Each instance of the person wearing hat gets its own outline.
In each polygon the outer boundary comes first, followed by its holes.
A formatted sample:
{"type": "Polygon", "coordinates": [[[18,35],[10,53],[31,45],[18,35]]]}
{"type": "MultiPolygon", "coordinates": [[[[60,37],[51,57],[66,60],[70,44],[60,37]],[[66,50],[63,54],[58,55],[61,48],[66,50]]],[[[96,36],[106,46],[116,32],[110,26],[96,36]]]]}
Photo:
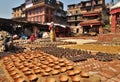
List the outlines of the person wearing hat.
{"type": "Polygon", "coordinates": [[[50,27],[49,25],[50,34],[50,38],[52,42],[56,41],[56,37],[55,30],[54,22],[51,22],[50,27]]]}
{"type": "Polygon", "coordinates": [[[4,39],[2,45],[2,50],[4,51],[8,51],[12,49],[13,45],[13,37],[9,35],[7,35],[4,39]]]}

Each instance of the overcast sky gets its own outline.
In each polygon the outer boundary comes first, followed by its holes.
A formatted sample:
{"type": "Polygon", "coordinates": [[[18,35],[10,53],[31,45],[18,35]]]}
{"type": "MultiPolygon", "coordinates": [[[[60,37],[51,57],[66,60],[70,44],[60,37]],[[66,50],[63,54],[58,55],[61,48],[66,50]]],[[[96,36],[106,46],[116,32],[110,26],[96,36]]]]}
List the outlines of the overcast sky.
{"type": "MultiPolygon", "coordinates": [[[[25,0],[1,0],[0,5],[0,18],[11,18],[12,16],[12,8],[16,7],[23,3],[24,3],[25,0]]],[[[67,5],[72,4],[79,3],[81,1],[85,1],[83,0],[59,0],[62,1],[64,4],[64,9],[66,10],[67,9],[67,5]]],[[[106,0],[106,3],[112,1],[110,0],[106,0]]],[[[114,0],[116,1],[118,0],[114,0]]]]}

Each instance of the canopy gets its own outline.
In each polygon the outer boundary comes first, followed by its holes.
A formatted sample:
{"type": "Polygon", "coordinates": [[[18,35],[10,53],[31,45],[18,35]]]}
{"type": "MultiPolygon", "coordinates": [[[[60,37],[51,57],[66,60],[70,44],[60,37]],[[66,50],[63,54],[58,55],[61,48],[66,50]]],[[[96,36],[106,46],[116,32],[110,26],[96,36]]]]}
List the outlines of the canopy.
{"type": "Polygon", "coordinates": [[[81,26],[89,26],[98,25],[102,25],[104,24],[100,21],[96,20],[87,20],[80,23],[81,26]]]}

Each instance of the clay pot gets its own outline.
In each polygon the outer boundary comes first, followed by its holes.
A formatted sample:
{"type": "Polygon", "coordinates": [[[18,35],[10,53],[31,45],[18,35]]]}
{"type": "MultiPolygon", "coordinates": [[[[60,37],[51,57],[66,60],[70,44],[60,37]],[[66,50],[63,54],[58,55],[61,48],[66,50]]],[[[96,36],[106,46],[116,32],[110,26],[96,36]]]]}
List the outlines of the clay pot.
{"type": "Polygon", "coordinates": [[[59,78],[60,82],[68,82],[69,78],[67,75],[60,75],[59,78]]]}
{"type": "Polygon", "coordinates": [[[54,64],[57,65],[60,63],[57,61],[55,61],[54,64]]]}
{"type": "Polygon", "coordinates": [[[33,68],[34,70],[39,69],[41,68],[39,67],[37,67],[37,66],[33,68]]]}
{"type": "Polygon", "coordinates": [[[62,71],[62,73],[67,71],[67,68],[66,67],[62,67],[60,70],[61,73],[62,71]]]}
{"type": "Polygon", "coordinates": [[[62,63],[66,60],[63,59],[59,59],[59,62],[62,63]]]}
{"type": "Polygon", "coordinates": [[[24,79],[26,78],[21,77],[16,79],[15,78],[14,82],[28,82],[24,79]]]}
{"type": "Polygon", "coordinates": [[[9,73],[11,76],[17,74],[17,71],[13,70],[15,71],[10,71],[9,73]]]}
{"type": "Polygon", "coordinates": [[[79,68],[74,68],[74,70],[73,70],[75,74],[79,74],[81,71],[81,69],[79,68]]]}
{"type": "Polygon", "coordinates": [[[71,77],[72,81],[73,82],[80,82],[80,76],[75,76],[71,77]]]}
{"type": "Polygon", "coordinates": [[[44,81],[47,82],[57,82],[55,78],[48,78],[44,81]]]}
{"type": "Polygon", "coordinates": [[[35,69],[34,72],[36,74],[40,74],[41,72],[41,70],[39,69],[35,69]]]}
{"type": "Polygon", "coordinates": [[[44,72],[42,72],[42,76],[45,77],[45,76],[49,76],[51,74],[44,72]]]}
{"type": "Polygon", "coordinates": [[[15,69],[15,67],[8,67],[6,68],[8,72],[16,70],[15,69]]]}
{"type": "Polygon", "coordinates": [[[74,71],[69,71],[66,73],[70,76],[74,76],[75,75],[74,71]]]}
{"type": "Polygon", "coordinates": [[[41,65],[42,70],[43,69],[47,68],[47,66],[45,65],[41,65]]]}
{"type": "Polygon", "coordinates": [[[33,74],[29,75],[28,74],[28,78],[30,82],[37,82],[38,78],[37,75],[33,74]]]}
{"type": "Polygon", "coordinates": [[[23,72],[26,76],[29,75],[33,74],[32,71],[28,70],[28,71],[23,72]]]}
{"type": "Polygon", "coordinates": [[[53,67],[55,65],[52,63],[47,66],[53,67]]]}
{"type": "Polygon", "coordinates": [[[25,67],[20,70],[23,72],[28,71],[30,69],[27,67],[25,67]]]}
{"type": "Polygon", "coordinates": [[[89,74],[86,72],[81,72],[80,75],[82,78],[89,78],[89,74]]]}
{"type": "Polygon", "coordinates": [[[45,67],[45,72],[50,72],[52,69],[48,67],[46,69],[45,67]]]}
{"type": "Polygon", "coordinates": [[[66,67],[68,70],[72,70],[73,68],[73,66],[68,66],[66,67]]]}
{"type": "Polygon", "coordinates": [[[3,57],[3,59],[4,61],[9,60],[9,57],[3,57]]]}
{"type": "Polygon", "coordinates": [[[50,63],[46,61],[42,64],[47,65],[50,63]]]}
{"type": "Polygon", "coordinates": [[[58,65],[54,66],[54,69],[58,69],[62,68],[58,65]]]}
{"type": "Polygon", "coordinates": [[[12,75],[13,80],[14,79],[22,77],[21,76],[21,75],[17,73],[18,74],[12,75]]]}
{"type": "Polygon", "coordinates": [[[65,65],[65,63],[59,63],[59,66],[64,67],[65,65]]]}
{"type": "Polygon", "coordinates": [[[56,75],[60,73],[60,71],[58,70],[52,70],[51,74],[54,75],[56,75]]]}

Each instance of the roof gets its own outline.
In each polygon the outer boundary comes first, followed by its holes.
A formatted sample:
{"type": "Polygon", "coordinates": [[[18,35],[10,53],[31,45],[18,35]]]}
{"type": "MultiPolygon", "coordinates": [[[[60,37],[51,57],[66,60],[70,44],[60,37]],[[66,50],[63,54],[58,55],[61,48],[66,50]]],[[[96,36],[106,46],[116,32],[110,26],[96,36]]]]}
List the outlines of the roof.
{"type": "Polygon", "coordinates": [[[96,25],[102,25],[104,24],[100,21],[96,20],[87,20],[80,23],[81,26],[85,26],[96,25]]]}
{"type": "Polygon", "coordinates": [[[120,8],[120,0],[119,2],[110,8],[111,9],[113,9],[120,8]]]}
{"type": "Polygon", "coordinates": [[[24,3],[19,6],[12,8],[14,10],[18,9],[22,7],[25,7],[25,3],[24,3]]]}
{"type": "Polygon", "coordinates": [[[91,16],[100,15],[100,11],[91,11],[83,13],[83,16],[91,16]]]}
{"type": "MultiPolygon", "coordinates": [[[[55,26],[59,26],[65,28],[66,28],[66,26],[61,24],[54,23],[55,26]]],[[[50,25],[52,23],[46,23],[43,25],[50,25]]]]}

